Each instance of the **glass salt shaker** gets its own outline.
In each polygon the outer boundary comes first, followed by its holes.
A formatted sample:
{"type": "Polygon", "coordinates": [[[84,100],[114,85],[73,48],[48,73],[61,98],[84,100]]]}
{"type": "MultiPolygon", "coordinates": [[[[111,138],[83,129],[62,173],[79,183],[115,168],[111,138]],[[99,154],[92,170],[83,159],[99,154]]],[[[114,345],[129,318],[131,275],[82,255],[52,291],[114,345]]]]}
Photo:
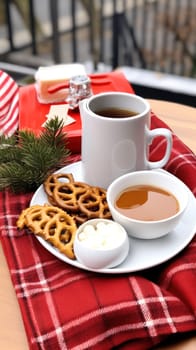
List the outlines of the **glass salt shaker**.
{"type": "Polygon", "coordinates": [[[91,85],[91,81],[89,77],[85,75],[79,75],[71,78],[69,84],[69,92],[66,101],[69,105],[70,109],[74,109],[78,107],[80,101],[91,96],[92,94],[91,85]]]}

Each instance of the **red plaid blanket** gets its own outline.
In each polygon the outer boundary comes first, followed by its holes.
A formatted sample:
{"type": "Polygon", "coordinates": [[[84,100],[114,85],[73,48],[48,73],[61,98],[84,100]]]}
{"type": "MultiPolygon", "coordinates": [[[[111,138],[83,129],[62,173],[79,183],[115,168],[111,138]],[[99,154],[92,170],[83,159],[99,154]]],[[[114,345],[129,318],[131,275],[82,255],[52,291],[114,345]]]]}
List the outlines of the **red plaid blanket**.
{"type": "MultiPolygon", "coordinates": [[[[4,191],[0,196],[1,203],[0,210],[0,223],[1,239],[4,251],[9,267],[12,280],[20,306],[25,326],[30,348],[34,350],[41,349],[62,349],[80,350],[85,349],[102,350],[115,348],[141,350],[150,348],[168,337],[177,333],[196,330],[196,238],[185,249],[174,258],[158,267],[143,272],[120,275],[103,275],[81,270],[71,266],[57,259],[44,249],[33,235],[28,234],[24,231],[19,233],[16,228],[16,220],[21,210],[29,205],[32,194],[16,195],[4,191]]],[[[196,156],[174,135],[173,151],[166,169],[184,181],[196,195],[196,156]]],[[[157,140],[151,147],[151,160],[157,160],[164,150],[164,142],[157,140]]],[[[156,116],[152,115],[152,128],[166,126],[156,116]]]]}

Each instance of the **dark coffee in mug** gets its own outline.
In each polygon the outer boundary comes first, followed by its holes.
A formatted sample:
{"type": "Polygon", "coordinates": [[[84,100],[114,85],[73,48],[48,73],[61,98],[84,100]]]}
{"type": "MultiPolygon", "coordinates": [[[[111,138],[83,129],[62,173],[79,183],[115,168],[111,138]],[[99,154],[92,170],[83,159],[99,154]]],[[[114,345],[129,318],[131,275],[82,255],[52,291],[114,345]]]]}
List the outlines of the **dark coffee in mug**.
{"type": "Polygon", "coordinates": [[[107,108],[96,110],[94,113],[98,114],[100,116],[110,118],[126,118],[136,116],[138,113],[134,111],[126,109],[119,108],[113,107],[115,108],[107,108]]]}

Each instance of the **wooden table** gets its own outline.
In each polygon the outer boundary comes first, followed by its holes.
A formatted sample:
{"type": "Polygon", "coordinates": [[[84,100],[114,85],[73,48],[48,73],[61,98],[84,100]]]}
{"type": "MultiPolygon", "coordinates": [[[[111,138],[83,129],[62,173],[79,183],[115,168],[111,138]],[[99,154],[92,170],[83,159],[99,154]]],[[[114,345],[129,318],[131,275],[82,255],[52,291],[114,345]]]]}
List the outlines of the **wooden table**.
{"type": "MultiPolygon", "coordinates": [[[[1,246],[0,247],[0,286],[1,284],[0,293],[0,349],[19,350],[25,350],[29,349],[25,332],[19,307],[12,284],[10,278],[9,272],[1,246]]],[[[174,103],[163,101],[153,100],[149,100],[154,113],[167,123],[182,140],[187,145],[196,153],[196,109],[191,107],[174,103]]],[[[177,350],[196,350],[196,336],[184,342],[182,342],[178,345],[161,347],[158,349],[177,350]]]]}
{"type": "Polygon", "coordinates": [[[152,100],[148,100],[154,113],[167,123],[185,144],[190,147],[190,148],[196,154],[196,108],[190,107],[185,105],[164,101],[152,100]]]}

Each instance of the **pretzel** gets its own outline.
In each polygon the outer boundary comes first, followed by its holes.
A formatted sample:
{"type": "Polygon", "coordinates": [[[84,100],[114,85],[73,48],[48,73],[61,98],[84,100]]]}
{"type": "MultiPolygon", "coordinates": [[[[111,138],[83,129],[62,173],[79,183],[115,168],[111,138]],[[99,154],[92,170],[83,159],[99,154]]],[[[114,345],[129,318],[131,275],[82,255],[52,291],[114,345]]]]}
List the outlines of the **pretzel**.
{"type": "Polygon", "coordinates": [[[73,245],[76,231],[77,227],[75,222],[73,218],[67,213],[58,207],[45,205],[43,206],[39,205],[35,205],[24,210],[19,217],[17,221],[17,227],[20,229],[26,227],[35,234],[40,236],[50,243],[69,258],[71,259],[75,259],[75,255],[73,249],[73,245]]]}
{"type": "Polygon", "coordinates": [[[75,213],[70,213],[70,214],[74,219],[77,227],[78,227],[82,224],[88,220],[88,216],[84,213],[81,211],[79,211],[75,213]]]}
{"type": "Polygon", "coordinates": [[[20,215],[16,222],[16,224],[17,228],[21,230],[26,227],[26,215],[28,215],[28,211],[29,212],[31,208],[36,207],[34,206],[30,207],[29,207],[23,210],[20,215]]]}
{"type": "Polygon", "coordinates": [[[69,183],[56,183],[54,187],[53,194],[53,198],[57,206],[63,209],[72,213],[74,213],[78,212],[80,208],[79,209],[78,201],[81,195],[86,193],[86,192],[90,187],[86,184],[82,182],[71,182],[69,183]]]}
{"type": "Polygon", "coordinates": [[[98,187],[92,187],[82,195],[80,197],[78,200],[78,204],[81,211],[83,213],[89,218],[87,219],[96,218],[105,218],[109,219],[111,218],[111,214],[107,203],[106,196],[106,190],[103,189],[98,187]]]}
{"type": "Polygon", "coordinates": [[[57,183],[63,183],[58,180],[61,179],[65,179],[69,181],[67,182],[74,182],[74,180],[73,175],[69,173],[70,174],[58,173],[53,173],[55,174],[51,174],[43,183],[44,189],[48,197],[49,202],[54,205],[56,204],[53,197],[53,192],[54,188],[57,183]]]}

